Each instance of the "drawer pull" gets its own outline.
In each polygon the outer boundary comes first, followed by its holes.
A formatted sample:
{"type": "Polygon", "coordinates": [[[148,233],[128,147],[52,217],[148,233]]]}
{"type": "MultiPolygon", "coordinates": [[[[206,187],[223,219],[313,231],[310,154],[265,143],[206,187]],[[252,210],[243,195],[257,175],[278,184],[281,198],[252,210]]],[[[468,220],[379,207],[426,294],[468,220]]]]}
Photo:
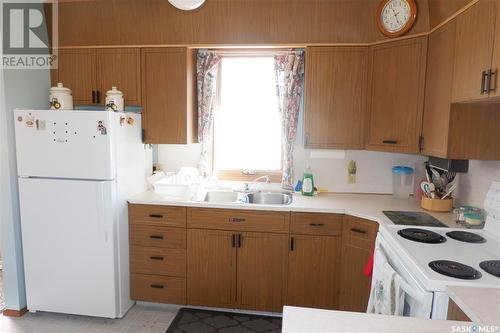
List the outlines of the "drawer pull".
{"type": "Polygon", "coordinates": [[[159,289],[163,289],[164,287],[163,285],[153,284],[151,284],[150,287],[152,288],[159,289]]]}
{"type": "Polygon", "coordinates": [[[159,256],[151,256],[150,259],[152,260],[156,260],[163,261],[164,259],[163,257],[159,256]]]}
{"type": "Polygon", "coordinates": [[[163,218],[163,215],[159,214],[149,214],[149,217],[152,218],[163,218]]]}
{"type": "Polygon", "coordinates": [[[359,233],[361,234],[365,234],[368,232],[366,231],[361,229],[355,228],[354,228],[349,229],[353,232],[359,233]]]}
{"type": "Polygon", "coordinates": [[[163,236],[155,235],[150,235],[150,237],[149,235],[150,239],[156,239],[161,240],[165,238],[163,236]]]}
{"type": "Polygon", "coordinates": [[[290,250],[293,251],[295,250],[295,238],[293,237],[291,237],[290,242],[290,250]]]}
{"type": "Polygon", "coordinates": [[[309,226],[314,227],[322,227],[326,224],[322,223],[310,223],[309,226]]]}
{"type": "Polygon", "coordinates": [[[396,140],[383,140],[383,144],[396,144],[399,142],[396,140]]]}
{"type": "Polygon", "coordinates": [[[229,222],[233,223],[237,223],[244,222],[247,220],[244,218],[239,218],[231,217],[233,218],[229,218],[229,222]]]}

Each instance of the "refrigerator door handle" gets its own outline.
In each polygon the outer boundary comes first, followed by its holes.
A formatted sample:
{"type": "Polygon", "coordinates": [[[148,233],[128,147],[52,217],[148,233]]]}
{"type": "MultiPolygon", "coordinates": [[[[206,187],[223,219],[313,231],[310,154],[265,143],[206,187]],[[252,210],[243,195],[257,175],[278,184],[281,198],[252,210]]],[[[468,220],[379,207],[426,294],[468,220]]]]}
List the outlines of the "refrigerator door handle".
{"type": "Polygon", "coordinates": [[[105,222],[106,220],[104,216],[105,212],[104,206],[103,206],[105,201],[104,190],[104,182],[98,182],[97,186],[98,188],[97,193],[98,197],[96,198],[97,200],[97,215],[98,217],[97,222],[99,225],[98,227],[101,232],[104,236],[104,243],[108,243],[109,239],[108,238],[108,231],[106,227],[105,222]]]}

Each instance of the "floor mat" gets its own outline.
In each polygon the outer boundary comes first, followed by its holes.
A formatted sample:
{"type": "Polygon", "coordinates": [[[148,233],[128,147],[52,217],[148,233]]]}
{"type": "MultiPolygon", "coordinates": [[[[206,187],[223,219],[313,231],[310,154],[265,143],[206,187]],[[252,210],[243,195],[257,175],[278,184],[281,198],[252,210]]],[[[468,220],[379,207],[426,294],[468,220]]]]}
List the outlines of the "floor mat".
{"type": "Polygon", "coordinates": [[[282,319],[278,317],[256,315],[206,310],[202,310],[187,308],[181,308],[168,329],[165,333],[257,333],[281,333],[282,319]]]}

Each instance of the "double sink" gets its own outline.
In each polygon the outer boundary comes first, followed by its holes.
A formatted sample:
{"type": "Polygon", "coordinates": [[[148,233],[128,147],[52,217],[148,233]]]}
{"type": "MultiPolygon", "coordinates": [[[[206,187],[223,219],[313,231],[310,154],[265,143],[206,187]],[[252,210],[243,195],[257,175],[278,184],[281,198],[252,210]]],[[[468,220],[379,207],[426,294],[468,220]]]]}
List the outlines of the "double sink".
{"type": "Polygon", "coordinates": [[[207,191],[204,201],[214,203],[244,203],[258,205],[288,205],[292,203],[292,194],[287,192],[284,193],[280,192],[259,192],[245,193],[230,191],[207,191]]]}

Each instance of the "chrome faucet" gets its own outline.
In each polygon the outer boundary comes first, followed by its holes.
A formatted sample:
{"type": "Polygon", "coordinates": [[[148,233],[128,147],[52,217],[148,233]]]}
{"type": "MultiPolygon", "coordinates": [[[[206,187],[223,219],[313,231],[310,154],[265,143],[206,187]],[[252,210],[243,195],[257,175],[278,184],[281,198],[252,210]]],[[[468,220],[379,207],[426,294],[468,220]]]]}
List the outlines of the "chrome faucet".
{"type": "Polygon", "coordinates": [[[263,175],[265,176],[261,176],[255,179],[250,182],[244,183],[244,191],[250,191],[250,184],[256,183],[260,181],[261,180],[265,179],[265,183],[268,184],[272,183],[269,175],[263,175]]]}
{"type": "Polygon", "coordinates": [[[271,182],[270,176],[268,175],[263,175],[265,176],[261,176],[253,180],[251,183],[255,183],[261,180],[261,179],[265,179],[265,182],[268,184],[272,183],[271,182]]]}

